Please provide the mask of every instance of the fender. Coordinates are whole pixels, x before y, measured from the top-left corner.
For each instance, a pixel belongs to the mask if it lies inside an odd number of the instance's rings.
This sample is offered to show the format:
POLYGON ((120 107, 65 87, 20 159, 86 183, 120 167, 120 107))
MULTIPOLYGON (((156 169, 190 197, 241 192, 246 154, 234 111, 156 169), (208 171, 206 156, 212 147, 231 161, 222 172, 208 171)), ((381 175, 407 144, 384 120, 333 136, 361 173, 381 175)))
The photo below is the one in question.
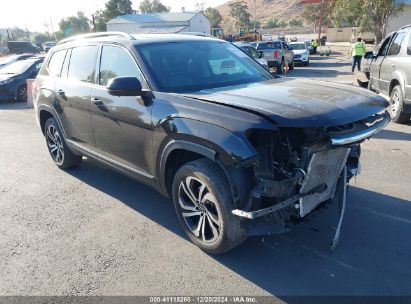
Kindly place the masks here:
POLYGON ((233 133, 224 128, 214 125, 195 120, 178 118, 171 118, 163 123, 163 128, 168 134, 161 146, 157 158, 157 174, 162 188, 165 189, 165 176, 167 159, 173 150, 181 149, 190 151, 204 156, 216 162, 223 168, 233 166, 250 162, 257 157, 257 153, 248 141, 233 133))
POLYGON ((402 92, 403 96, 405 96, 405 77, 403 73, 399 70, 396 70, 392 75, 390 83, 389 92, 390 95, 393 88, 393 86, 392 85, 394 81, 398 81, 400 84, 400 85, 402 92))

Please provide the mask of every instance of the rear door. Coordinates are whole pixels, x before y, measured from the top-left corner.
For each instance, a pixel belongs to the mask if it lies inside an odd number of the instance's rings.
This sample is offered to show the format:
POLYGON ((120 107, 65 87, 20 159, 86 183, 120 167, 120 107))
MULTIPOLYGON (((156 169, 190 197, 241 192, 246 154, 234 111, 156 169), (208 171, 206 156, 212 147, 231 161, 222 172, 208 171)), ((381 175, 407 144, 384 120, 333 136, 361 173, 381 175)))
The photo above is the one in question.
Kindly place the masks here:
POLYGON ((398 31, 393 38, 385 58, 382 62, 380 69, 380 78, 379 83, 380 89, 382 93, 388 96, 390 92, 389 91, 389 86, 391 82, 392 76, 396 70, 402 63, 402 57, 400 53, 401 47, 406 33, 403 31, 398 31))
POLYGON ((98 47, 97 45, 86 45, 73 48, 67 52, 60 78, 55 82, 55 89, 60 109, 60 116, 68 139, 81 144, 94 146, 95 142, 91 114, 91 90, 95 80, 96 66, 96 62, 98 47))
POLYGON ((148 177, 149 166, 153 159, 152 148, 152 132, 151 117, 152 105, 145 102, 142 97, 128 96, 113 96, 107 93, 107 85, 110 80, 116 77, 133 76, 138 78, 142 84, 143 88, 147 88, 141 72, 132 54, 125 48, 114 45, 102 45, 100 52, 98 79, 98 84, 92 89, 92 100, 94 103, 92 106, 92 115, 97 148, 98 148, 100 153, 123 164, 132 169, 141 175, 148 177))

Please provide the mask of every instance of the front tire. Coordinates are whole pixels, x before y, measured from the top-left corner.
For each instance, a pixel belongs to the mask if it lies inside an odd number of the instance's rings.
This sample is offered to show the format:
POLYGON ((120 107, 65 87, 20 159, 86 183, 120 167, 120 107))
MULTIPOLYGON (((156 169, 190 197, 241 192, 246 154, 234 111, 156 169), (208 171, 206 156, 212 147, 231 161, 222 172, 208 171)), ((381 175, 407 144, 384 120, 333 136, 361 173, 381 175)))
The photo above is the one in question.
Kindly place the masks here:
POLYGON ((240 227, 240 219, 231 213, 234 208, 233 198, 230 196, 231 191, 228 182, 218 166, 208 159, 200 159, 184 165, 178 170, 174 178, 172 189, 174 205, 176 210, 179 221, 190 240, 204 251, 211 254, 218 254, 228 251, 242 243, 246 238, 246 231, 240 227))
POLYGON ((82 157, 74 154, 70 150, 65 141, 62 133, 54 118, 49 118, 45 124, 45 134, 47 146, 49 152, 55 164, 61 169, 65 169, 77 166, 81 161, 82 157))
POLYGON ((405 113, 403 113, 403 96, 402 92, 401 87, 402 86, 398 85, 393 88, 393 89, 390 95, 390 113, 392 121, 396 123, 404 123, 409 122, 410 118, 411 118, 411 114, 405 113))

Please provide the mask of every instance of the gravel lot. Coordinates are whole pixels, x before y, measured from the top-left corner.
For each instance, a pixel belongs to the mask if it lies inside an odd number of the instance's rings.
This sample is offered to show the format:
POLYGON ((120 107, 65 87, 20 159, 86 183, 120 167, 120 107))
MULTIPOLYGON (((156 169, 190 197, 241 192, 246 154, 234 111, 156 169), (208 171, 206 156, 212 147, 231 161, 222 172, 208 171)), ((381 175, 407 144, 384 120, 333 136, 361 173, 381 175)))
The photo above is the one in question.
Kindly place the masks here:
MULTIPOLYGON (((59 170, 52 162, 46 149, 45 141, 35 122, 33 111, 22 104, 0 104, 0 295, 272 295, 284 300, 291 295, 411 295, 411 244, 410 240, 411 218, 411 151, 411 125, 392 125, 363 146, 362 173, 352 184, 340 245, 335 253, 328 250, 338 218, 336 206, 323 210, 293 232, 284 235, 252 238, 232 252, 219 256, 209 256, 190 243, 180 228, 171 203, 149 188, 86 159, 78 168, 67 171, 59 170)), ((340 53, 328 58, 319 58, 306 68, 297 67, 290 75, 346 82, 356 82, 345 59, 344 47, 334 47, 340 53)))

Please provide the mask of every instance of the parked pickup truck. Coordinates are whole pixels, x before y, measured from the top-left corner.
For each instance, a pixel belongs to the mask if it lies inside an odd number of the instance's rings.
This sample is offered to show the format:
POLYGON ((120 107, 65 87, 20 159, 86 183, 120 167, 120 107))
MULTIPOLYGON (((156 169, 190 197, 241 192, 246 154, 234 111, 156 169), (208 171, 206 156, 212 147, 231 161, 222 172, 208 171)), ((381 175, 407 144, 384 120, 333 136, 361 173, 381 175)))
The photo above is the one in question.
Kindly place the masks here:
POLYGON ((402 28, 398 31, 390 34, 385 38, 377 52, 369 52, 365 54, 366 59, 371 60, 369 67, 369 82, 368 87, 373 91, 386 96, 390 101, 390 110, 392 121, 400 123, 409 122, 411 115, 411 24, 402 28))
POLYGON ((271 41, 257 42, 253 43, 253 45, 258 51, 263 53, 263 57, 267 60, 268 65, 270 68, 274 67, 277 69, 277 73, 282 74, 284 71, 285 64, 288 63, 289 69, 292 70, 294 69, 294 51, 290 50, 288 46, 284 41, 280 40, 275 40, 271 41))

